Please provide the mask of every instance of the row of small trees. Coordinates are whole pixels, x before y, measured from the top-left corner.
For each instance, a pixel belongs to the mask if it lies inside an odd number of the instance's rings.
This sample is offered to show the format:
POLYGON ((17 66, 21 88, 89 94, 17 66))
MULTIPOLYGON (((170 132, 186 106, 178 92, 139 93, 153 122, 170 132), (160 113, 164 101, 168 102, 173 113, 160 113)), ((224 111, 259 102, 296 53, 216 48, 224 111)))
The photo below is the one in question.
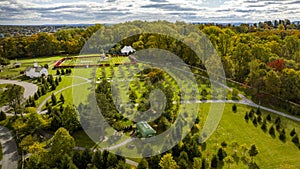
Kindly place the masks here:
POLYGON ((56 75, 67 75, 72 73, 72 70, 70 69, 65 69, 67 70, 61 69, 62 70, 57 69, 56 71, 56 75))
POLYGON ((33 97, 29 97, 27 101, 26 102, 25 107, 36 107, 36 105, 35 101, 39 99, 39 97, 40 97, 46 94, 47 92, 56 90, 56 88, 62 80, 61 76, 54 79, 52 75, 49 75, 47 79, 41 77, 37 79, 37 82, 40 83, 40 86, 38 90, 34 95, 33 97))
MULTIPOLYGON (((188 156, 186 152, 181 152, 179 158, 174 157, 172 153, 168 153, 164 154, 160 159, 160 156, 151 157, 150 159, 145 159, 141 160, 137 168, 140 169, 147 169, 155 167, 157 168, 168 169, 190 168, 196 169, 221 168, 224 166, 224 163, 228 165, 229 168, 235 161, 235 157, 232 155, 228 155, 225 150, 226 146, 224 144, 223 147, 219 148, 217 152, 217 154, 213 155, 213 156, 210 162, 209 162, 207 158, 195 157, 191 159, 193 160, 188 160, 188 156), (153 163, 157 162, 158 164, 156 165, 153 163)), ((252 160, 249 165, 258 167, 257 165, 253 160, 253 159, 259 152, 256 146, 256 145, 253 144, 250 149, 247 149, 247 152, 252 159, 252 160)))
MULTIPOLYGON (((256 128, 259 124, 260 125, 262 126, 260 127, 265 133, 268 132, 274 139, 276 136, 276 130, 279 134, 278 138, 283 142, 287 142, 286 141, 287 138, 285 129, 282 125, 282 122, 280 117, 277 117, 273 123, 272 118, 270 114, 269 114, 264 118, 263 119, 262 114, 259 108, 256 111, 256 113, 252 108, 249 113, 247 111, 246 113, 244 117, 244 118, 246 121, 247 122, 252 121, 253 124, 256 128), (268 130, 268 124, 271 124, 271 126, 268 130)), ((293 129, 290 133, 290 137, 291 135, 292 139, 291 141, 300 149, 299 139, 295 129, 293 129)))

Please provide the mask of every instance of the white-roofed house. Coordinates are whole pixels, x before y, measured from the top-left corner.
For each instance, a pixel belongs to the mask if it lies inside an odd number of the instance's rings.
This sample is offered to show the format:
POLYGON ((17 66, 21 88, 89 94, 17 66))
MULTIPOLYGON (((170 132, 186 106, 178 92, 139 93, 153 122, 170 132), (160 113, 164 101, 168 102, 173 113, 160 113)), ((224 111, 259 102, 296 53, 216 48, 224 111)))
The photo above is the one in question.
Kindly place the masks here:
POLYGON ((25 75, 28 77, 33 78, 43 77, 43 76, 47 77, 48 75, 48 70, 46 68, 38 66, 39 65, 35 62, 33 67, 31 66, 27 67, 25 71, 25 75))

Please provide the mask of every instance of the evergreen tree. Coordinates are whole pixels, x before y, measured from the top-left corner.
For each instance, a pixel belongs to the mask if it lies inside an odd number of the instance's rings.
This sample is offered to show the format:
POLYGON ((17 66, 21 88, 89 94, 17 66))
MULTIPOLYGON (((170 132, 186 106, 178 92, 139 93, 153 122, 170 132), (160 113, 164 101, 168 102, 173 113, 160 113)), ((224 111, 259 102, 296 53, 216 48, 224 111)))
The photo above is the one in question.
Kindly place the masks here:
POLYGON ((63 68, 61 71, 61 75, 65 75, 65 72, 63 68))
POLYGON ((51 98, 52 104, 53 106, 57 104, 57 100, 55 95, 52 93, 51 98))
POLYGON ((211 161, 211 168, 217 168, 218 166, 218 160, 216 155, 214 155, 211 161))
POLYGON ((244 117, 244 118, 246 121, 247 123, 249 119, 249 115, 247 111, 244 117))
POLYGON ((254 116, 254 112, 252 108, 251 111, 249 113, 249 119, 251 119, 252 120, 254 116))
POLYGON ((42 95, 41 88, 39 88, 37 92, 37 95, 40 97, 42 95))
POLYGON ((256 114, 259 116, 261 116, 261 111, 259 107, 256 111, 256 114))
POLYGON ((269 134, 274 137, 275 137, 275 130, 273 126, 271 126, 271 128, 269 130, 269 134))
POLYGON ((65 101, 63 94, 61 92, 60 96, 60 100, 63 104, 65 101))
POLYGON ((276 126, 276 130, 279 131, 280 131, 281 127, 281 123, 277 123, 276 126))
POLYGON ((227 145, 226 141, 223 141, 221 144, 222 147, 225 148, 227 147, 227 145))
POLYGON ((39 96, 37 91, 34 95, 34 100, 38 100, 39 96))
POLYGON ((58 79, 60 83, 62 80, 61 76, 60 75, 58 79))
POLYGON ((265 133, 267 130, 267 123, 265 118, 262 124, 261 128, 265 133))
POLYGON ((207 165, 205 158, 202 159, 201 169, 205 169, 208 168, 207 165))
POLYGON ((293 137, 296 133, 295 128, 292 128, 294 129, 290 132, 290 136, 293 137))
POLYGON ((281 120, 280 117, 277 117, 275 121, 276 126, 277 124, 281 124, 281 120))
POLYGON ((47 90, 45 86, 42 86, 41 90, 41 94, 44 95, 47 93, 47 90))
POLYGON ((299 139, 297 134, 292 138, 292 142, 297 145, 299 145, 299 139))
POLYGON ((257 121, 260 125, 262 122, 262 118, 260 114, 257 118, 257 121))
POLYGON ((52 112, 52 107, 51 106, 47 106, 47 114, 51 114, 52 112))
POLYGON ((219 161, 223 161, 223 160, 227 155, 227 154, 223 148, 219 148, 217 155, 219 160, 219 161))
POLYGON ((253 123, 256 128, 258 124, 257 122, 257 118, 255 116, 252 121, 252 123, 253 123))
POLYGON ((60 105, 59 111, 61 112, 59 113, 62 113, 64 109, 63 105, 60 105))
POLYGON ((232 110, 235 114, 237 112, 237 108, 236 104, 233 104, 232 109, 232 110))
POLYGON ((54 82, 51 86, 51 90, 53 91, 56 90, 56 84, 54 82))
POLYGON ((1 109, 0 114, 0 121, 2 121, 6 119, 6 115, 1 109))
POLYGON ((84 168, 84 163, 81 158, 81 152, 79 151, 74 151, 74 153, 72 159, 73 163, 80 169, 80 168, 84 168))
POLYGON ((284 129, 280 132, 279 139, 284 142, 286 141, 286 134, 284 129))
POLYGON ((92 164, 98 168, 99 169, 101 169, 103 164, 103 159, 102 158, 101 151, 96 151, 93 155, 92 160, 92 164))
POLYGON ((59 81, 58 78, 55 78, 55 85, 58 86, 59 85, 59 81))
POLYGON ((255 156, 259 153, 255 145, 256 144, 253 144, 248 152, 251 158, 252 157, 253 158, 255 156))
POLYGON ((86 148, 82 153, 81 155, 81 159, 83 167, 86 168, 88 164, 90 164, 92 161, 92 153, 90 149, 88 148, 86 148))
POLYGON ((269 113, 266 118, 270 123, 272 120, 271 115, 269 113))
POLYGON ((36 104, 34 100, 32 100, 31 105, 31 107, 36 107, 36 104))
POLYGON ((58 70, 57 68, 56 75, 60 75, 60 73, 59 68, 58 70))

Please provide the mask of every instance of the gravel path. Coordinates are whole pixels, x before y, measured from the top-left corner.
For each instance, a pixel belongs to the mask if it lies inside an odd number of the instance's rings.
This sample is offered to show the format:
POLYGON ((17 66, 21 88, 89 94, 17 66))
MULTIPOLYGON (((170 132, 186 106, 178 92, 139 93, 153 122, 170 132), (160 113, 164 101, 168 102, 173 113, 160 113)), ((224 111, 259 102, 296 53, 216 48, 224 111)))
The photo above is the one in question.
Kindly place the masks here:
POLYGON ((0 140, 2 147, 3 158, 2 161, 2 168, 5 169, 17 169, 18 167, 18 163, 19 157, 17 149, 17 146, 12 135, 8 129, 2 126, 0 126, 0 140))

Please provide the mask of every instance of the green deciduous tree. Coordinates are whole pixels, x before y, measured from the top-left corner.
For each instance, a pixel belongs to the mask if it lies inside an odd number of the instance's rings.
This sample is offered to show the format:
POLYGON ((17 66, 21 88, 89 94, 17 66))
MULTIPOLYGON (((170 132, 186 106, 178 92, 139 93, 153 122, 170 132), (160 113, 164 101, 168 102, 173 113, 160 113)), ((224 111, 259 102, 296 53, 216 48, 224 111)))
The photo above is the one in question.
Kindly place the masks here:
POLYGON ((62 157, 61 156, 66 154, 70 156, 72 155, 73 149, 75 147, 75 143, 74 139, 65 128, 59 128, 55 133, 53 137, 52 137, 50 141, 51 143, 51 147, 49 152, 54 160, 55 159, 62 157))
POLYGON ((179 169, 179 167, 176 162, 173 158, 172 154, 168 153, 169 154, 164 155, 161 159, 159 163, 159 166, 163 169, 179 169))
POLYGON ((17 85, 9 85, 7 88, 7 89, 4 94, 9 96, 9 98, 8 102, 10 107, 12 107, 15 113, 15 115, 20 113, 22 115, 23 110, 23 106, 22 103, 24 99, 23 96, 22 87, 17 85))
POLYGON ((74 108, 73 108, 68 105, 69 106, 66 106, 60 116, 61 120, 61 122, 62 126, 66 129, 71 133, 72 133, 80 128, 80 126, 81 126, 74 108))
POLYGON ((149 167, 148 163, 146 159, 142 159, 139 163, 137 167, 137 169, 149 169, 149 167))

